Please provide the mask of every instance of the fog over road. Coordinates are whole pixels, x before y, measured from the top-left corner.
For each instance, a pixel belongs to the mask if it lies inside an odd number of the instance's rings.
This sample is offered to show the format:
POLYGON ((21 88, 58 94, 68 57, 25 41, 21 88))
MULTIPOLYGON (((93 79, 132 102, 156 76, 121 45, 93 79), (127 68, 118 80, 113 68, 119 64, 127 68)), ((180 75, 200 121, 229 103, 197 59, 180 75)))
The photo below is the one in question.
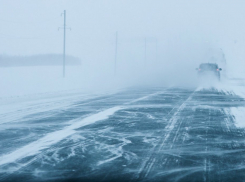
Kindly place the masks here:
POLYGON ((0 114, 0 181, 125 181, 239 181, 245 181, 245 129, 236 126, 236 117, 232 112, 232 108, 245 108, 245 99, 233 93, 212 87, 185 88, 175 87, 164 88, 158 87, 156 88, 133 88, 112 93, 89 95, 80 94, 75 92, 37 95, 17 98, 5 98, 0 101, 3 105, 0 114))
POLYGON ((187 0, 104 0, 0 0, 0 113, 0 182, 125 182, 190 182, 194 181, 209 182, 245 182, 245 35, 245 6, 245 0, 187 0))

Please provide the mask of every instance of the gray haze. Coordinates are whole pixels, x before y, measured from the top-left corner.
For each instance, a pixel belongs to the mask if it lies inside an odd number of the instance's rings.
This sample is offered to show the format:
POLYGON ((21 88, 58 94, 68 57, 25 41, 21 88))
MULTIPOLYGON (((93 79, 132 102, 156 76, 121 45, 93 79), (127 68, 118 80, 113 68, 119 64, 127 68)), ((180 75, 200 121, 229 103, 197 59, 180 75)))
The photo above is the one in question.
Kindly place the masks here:
MULTIPOLYGON (((67 54, 80 58, 82 62, 81 66, 74 68, 68 68, 66 81, 74 83, 76 87, 92 88, 93 86, 117 85, 152 85, 161 86, 175 84, 188 85, 192 86, 196 84, 196 74, 195 69, 202 62, 219 62, 216 54, 224 54, 227 65, 227 76, 244 77, 245 73, 243 71, 245 51, 244 33, 245 29, 245 10, 245 2, 241 1, 219 0, 184 0, 167 1, 163 0, 102 0, 41 0, 37 1, 29 0, 0 0, 0 20, 1 24, 0 35, 0 54, 14 56, 28 56, 40 54, 62 54, 63 46, 63 31, 57 29, 63 26, 63 18, 61 14, 63 10, 67 10, 67 26, 72 28, 67 31, 67 54), (117 73, 114 77, 115 36, 118 30, 117 73), (145 54, 145 39, 146 41, 146 57, 145 54)), ((44 74, 38 67, 39 72, 14 68, 1 68, 1 85, 9 89, 16 87, 16 82, 22 82, 34 87, 36 80, 49 83, 51 78, 52 82, 44 86, 45 88, 52 87, 55 83, 64 84, 66 88, 71 88, 62 79, 61 68, 57 67, 56 69, 47 67, 45 71, 51 74, 44 74)))

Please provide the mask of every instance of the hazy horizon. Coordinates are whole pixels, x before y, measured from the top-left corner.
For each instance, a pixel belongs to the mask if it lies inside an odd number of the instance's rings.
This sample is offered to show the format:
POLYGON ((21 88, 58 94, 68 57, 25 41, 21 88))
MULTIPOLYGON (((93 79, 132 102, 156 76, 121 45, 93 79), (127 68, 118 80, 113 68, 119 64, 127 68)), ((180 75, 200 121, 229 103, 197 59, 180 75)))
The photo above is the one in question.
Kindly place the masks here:
MULTIPOLYGON (((0 31, 0 55, 20 56, 29 56, 41 54, 63 54, 63 30, 58 28, 63 26, 63 11, 67 10, 66 23, 68 28, 66 35, 66 54, 77 57, 82 61, 82 65, 66 73, 66 81, 62 79, 62 68, 46 68, 41 71, 20 70, 11 69, 1 71, 1 85, 5 88, 10 85, 15 88, 13 80, 23 81, 22 86, 26 84, 34 87, 36 81, 40 79, 44 82, 49 82, 52 77, 54 84, 58 78, 60 86, 65 82, 76 82, 75 86, 92 85, 111 85, 114 81, 118 85, 124 86, 133 85, 148 85, 165 86, 169 84, 176 84, 188 86, 197 85, 195 68, 202 62, 216 62, 224 69, 223 73, 229 77, 244 78, 245 74, 243 70, 245 51, 245 43, 243 33, 245 29, 245 22, 242 18, 245 14, 243 9, 245 2, 223 0, 209 1, 201 1, 189 0, 185 1, 147 0, 122 1, 108 0, 103 1, 93 0, 75 0, 71 1, 65 0, 44 0, 40 1, 24 0, 12 0, 8 1, 0 0, 1 23, 2 27, 0 31), (116 73, 115 72, 115 61, 116 31, 118 35, 116 73), (25 83, 26 77, 32 77, 31 81, 25 83), (6 74, 12 73, 10 77, 6 74)), ((64 84, 67 89, 71 87, 64 84)))

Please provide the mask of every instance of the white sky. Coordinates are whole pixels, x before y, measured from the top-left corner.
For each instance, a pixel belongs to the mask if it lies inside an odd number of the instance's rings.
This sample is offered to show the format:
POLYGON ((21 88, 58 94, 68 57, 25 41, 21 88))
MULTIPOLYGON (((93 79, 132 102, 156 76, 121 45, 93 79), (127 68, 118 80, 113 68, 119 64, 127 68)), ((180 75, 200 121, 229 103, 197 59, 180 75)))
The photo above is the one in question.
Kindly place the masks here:
POLYGON ((92 64, 100 62, 102 64, 107 63, 111 65, 114 60, 115 38, 115 32, 118 31, 119 38, 118 57, 118 61, 127 60, 131 62, 138 62, 144 60, 144 38, 147 37, 147 55, 149 60, 155 58, 155 39, 158 39, 158 56, 160 60, 167 59, 172 56, 176 59, 182 59, 183 52, 188 52, 188 58, 193 58, 191 55, 197 52, 196 48, 203 44, 207 44, 224 50, 228 62, 232 65, 241 63, 244 65, 245 40, 244 36, 245 30, 245 1, 241 0, 134 0, 0 0, 0 21, 1 25, 0 34, 0 54, 17 55, 26 55, 48 53, 62 53, 63 47, 63 34, 62 30, 58 31, 58 27, 63 26, 63 17, 60 16, 64 9, 67 11, 67 24, 72 30, 67 32, 67 53, 79 57, 84 61, 92 64), (176 58, 178 52, 180 56, 176 58))

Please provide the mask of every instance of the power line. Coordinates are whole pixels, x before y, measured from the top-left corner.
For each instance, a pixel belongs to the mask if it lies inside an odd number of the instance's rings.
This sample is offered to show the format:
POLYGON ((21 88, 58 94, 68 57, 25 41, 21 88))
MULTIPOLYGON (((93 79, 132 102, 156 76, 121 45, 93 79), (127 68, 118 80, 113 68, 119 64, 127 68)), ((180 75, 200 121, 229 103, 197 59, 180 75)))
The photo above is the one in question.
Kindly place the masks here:
POLYGON ((2 38, 3 36, 6 37, 14 39, 46 39, 44 38, 49 39, 55 39, 53 38, 47 37, 54 34, 49 34, 43 35, 32 37, 25 37, 13 35, 0 33, 0 37, 2 34, 2 38))
POLYGON ((56 17, 53 19, 49 19, 41 21, 30 22, 16 21, 10 20, 0 19, 1 22, 9 23, 14 24, 21 24, 22 27, 24 25, 22 24, 30 25, 34 25, 42 23, 48 23, 53 21, 59 18, 60 17, 56 17))
POLYGON ((114 70, 114 74, 116 77, 117 65, 117 48, 118 44, 117 46, 118 42, 118 32, 116 32, 116 38, 115 51, 115 63, 114 67, 115 65, 114 70))

